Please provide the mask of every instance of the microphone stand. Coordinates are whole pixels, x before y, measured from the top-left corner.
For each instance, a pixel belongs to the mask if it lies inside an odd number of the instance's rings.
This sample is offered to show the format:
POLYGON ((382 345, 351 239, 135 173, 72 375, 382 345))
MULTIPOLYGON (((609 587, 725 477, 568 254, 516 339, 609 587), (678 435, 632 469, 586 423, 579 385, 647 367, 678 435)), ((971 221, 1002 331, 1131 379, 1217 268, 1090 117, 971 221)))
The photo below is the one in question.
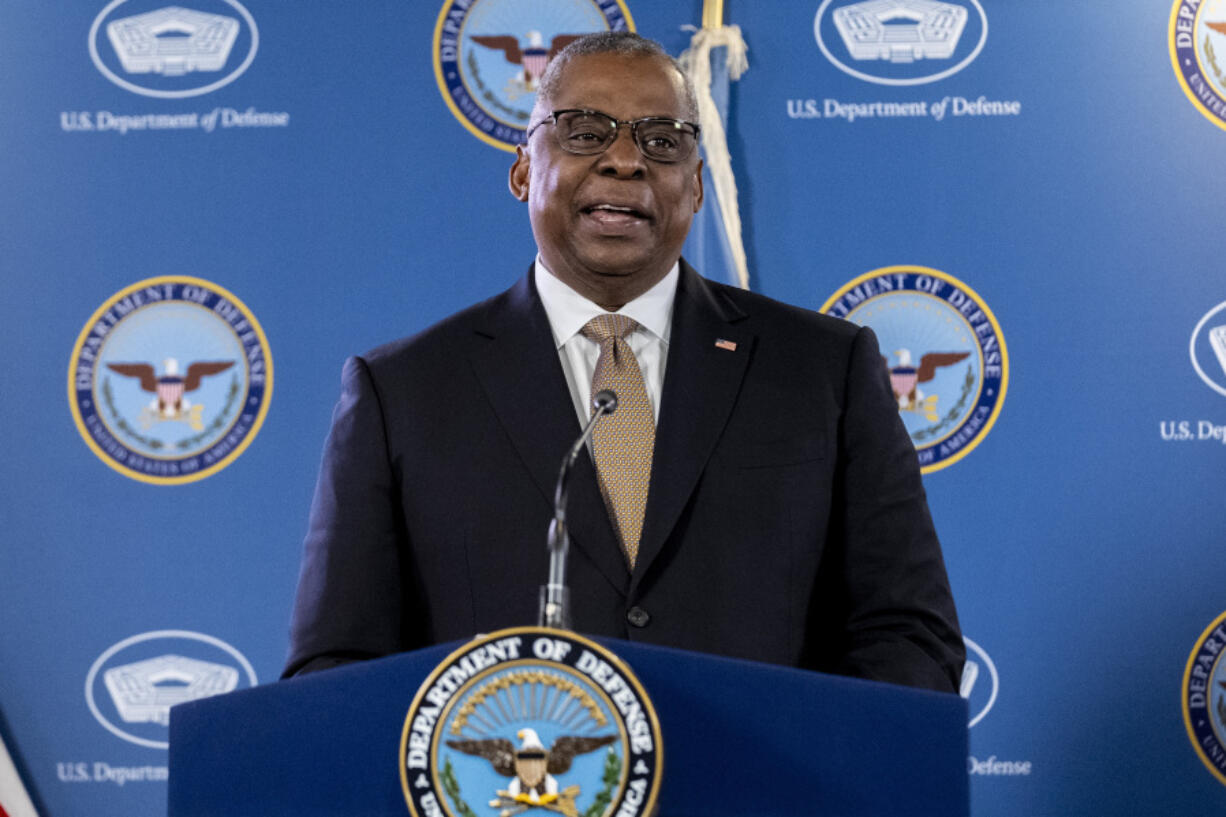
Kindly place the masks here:
POLYGON ((562 629, 570 629, 569 601, 569 589, 566 585, 566 566, 570 540, 566 524, 566 515, 569 475, 575 461, 590 437, 598 420, 604 415, 613 413, 617 406, 617 396, 611 389, 600 390, 593 398, 592 405, 595 410, 576 441, 563 459, 556 486, 554 502, 554 516, 548 531, 547 543, 550 553, 548 583, 540 587, 540 604, 538 622, 541 626, 562 629))

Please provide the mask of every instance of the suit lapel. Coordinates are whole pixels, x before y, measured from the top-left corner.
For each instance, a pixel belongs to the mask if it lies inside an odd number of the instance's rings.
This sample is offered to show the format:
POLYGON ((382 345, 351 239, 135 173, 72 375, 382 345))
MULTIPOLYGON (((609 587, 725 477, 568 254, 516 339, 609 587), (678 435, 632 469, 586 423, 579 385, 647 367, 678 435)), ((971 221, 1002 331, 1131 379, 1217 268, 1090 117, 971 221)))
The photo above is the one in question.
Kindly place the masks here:
POLYGON ((632 592, 662 548, 689 499, 731 413, 750 359, 755 335, 735 325, 746 316, 732 303, 718 296, 683 259, 674 310, 649 493, 644 525, 631 587, 632 592))
MULTIPOLYGON (((473 368, 497 417, 551 510, 561 460, 581 431, 547 317, 529 273, 510 290, 492 301, 477 326, 470 355, 473 368)), ((630 575, 602 500, 590 456, 580 455, 570 477, 568 520, 572 544, 581 549, 618 592, 625 594, 630 575)), ((546 528, 540 530, 541 547, 545 546, 546 528)))

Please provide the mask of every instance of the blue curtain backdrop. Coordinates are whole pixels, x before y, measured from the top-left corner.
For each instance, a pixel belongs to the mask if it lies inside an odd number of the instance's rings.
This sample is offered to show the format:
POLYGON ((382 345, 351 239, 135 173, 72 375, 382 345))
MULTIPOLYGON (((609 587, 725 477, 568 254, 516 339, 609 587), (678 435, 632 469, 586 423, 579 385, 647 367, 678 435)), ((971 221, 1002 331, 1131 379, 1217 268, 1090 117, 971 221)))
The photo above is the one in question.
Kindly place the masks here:
MULTIPOLYGON (((535 254, 525 209, 505 188, 510 155, 462 123, 441 92, 433 54, 443 0, 370 0, 360 3, 194 0, 184 6, 213 22, 172 21, 171 38, 215 26, 200 65, 144 63, 140 44, 166 3, 8 0, 0 13, 0 258, 6 374, 0 396, 0 726, 37 802, 49 816, 158 814, 164 809, 166 752, 157 699, 273 681, 282 666, 308 504, 345 357, 418 330, 513 283, 535 254), (192 362, 238 361, 183 395, 203 407, 198 430, 187 407, 162 415, 138 376, 107 368, 123 348, 169 390, 167 356, 183 377, 192 362), (105 440, 118 438, 153 464, 167 462, 155 434, 172 429, 208 477, 179 483, 116 461, 105 440), (128 309, 117 295, 150 278, 161 290, 128 309), (208 423, 222 408, 246 430, 229 441, 208 423), (115 330, 101 358, 87 361, 90 333, 115 330), (250 356, 263 354, 272 375, 257 392, 250 356), (141 679, 160 679, 150 699, 123 690, 141 679), (172 308, 199 319, 190 330, 170 317, 172 308)), ((1226 322, 1223 230, 1226 129, 1213 105, 1226 55, 1226 6, 1206 0, 1181 20, 1174 0, 1143 3, 958 0, 957 31, 923 55, 866 56, 842 36, 851 0, 728 1, 725 20, 743 27, 751 68, 729 91, 728 130, 754 290, 815 310, 873 271, 899 267, 975 293, 1007 348, 1007 389, 989 424, 925 479, 975 669, 964 690, 970 701, 973 811, 976 815, 1163 814, 1226 809, 1226 776, 1197 754, 1180 703, 1189 655, 1225 609, 1226 372, 1209 336, 1226 322)), ((486 19, 526 42, 533 27, 548 36, 620 8, 611 3, 484 0, 486 19)), ((700 0, 624 0, 634 27, 679 55, 702 16, 700 0)), ((459 70, 498 93, 515 92, 515 72, 468 42, 459 70)), ((918 386, 942 414, 959 396, 936 380, 918 386)), ((911 352, 950 351, 918 338, 911 352)))

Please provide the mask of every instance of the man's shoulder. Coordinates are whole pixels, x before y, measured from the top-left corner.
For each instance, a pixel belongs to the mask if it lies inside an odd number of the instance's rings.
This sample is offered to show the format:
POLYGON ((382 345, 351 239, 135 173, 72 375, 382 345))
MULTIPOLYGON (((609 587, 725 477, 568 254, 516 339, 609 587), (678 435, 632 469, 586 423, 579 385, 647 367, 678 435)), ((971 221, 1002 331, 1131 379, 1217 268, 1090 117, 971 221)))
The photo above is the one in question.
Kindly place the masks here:
POLYGON ((738 315, 757 331, 826 336, 833 340, 850 342, 862 328, 854 323, 806 308, 778 300, 762 294, 703 278, 702 282, 707 288, 710 294, 728 315, 738 315))
POLYGON ((374 370, 386 368, 399 368, 408 365, 450 360, 464 349, 466 343, 489 323, 491 314, 507 306, 513 299, 519 285, 465 308, 413 334, 379 345, 360 356, 374 370))

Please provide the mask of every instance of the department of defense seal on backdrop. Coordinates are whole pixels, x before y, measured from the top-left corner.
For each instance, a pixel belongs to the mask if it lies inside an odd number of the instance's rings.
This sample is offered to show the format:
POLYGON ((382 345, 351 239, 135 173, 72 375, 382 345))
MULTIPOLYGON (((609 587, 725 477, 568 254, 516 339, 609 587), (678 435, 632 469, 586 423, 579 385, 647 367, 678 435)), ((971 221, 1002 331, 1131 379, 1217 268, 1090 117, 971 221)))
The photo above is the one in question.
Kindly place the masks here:
POLYGON ((1008 356, 1002 332, 993 313, 979 295, 955 277, 925 266, 884 267, 857 277, 838 290, 819 311, 872 328, 877 336, 899 411, 916 448, 923 474, 938 470, 961 460, 982 441, 999 416, 1008 385, 1008 356))
POLYGON ((623 0, 549 0, 524 4, 515 0, 445 0, 436 23, 433 44, 433 63, 438 86, 451 112, 471 133, 490 145, 512 152, 523 140, 536 97, 537 83, 550 58, 581 35, 605 30, 634 31, 633 20, 623 0))
POLYGON ((1182 693, 1182 711, 1187 733, 1200 759, 1219 781, 1226 785, 1226 660, 1226 612, 1222 612, 1201 634, 1192 650, 1183 676, 1182 693))
POLYGON ((272 360, 268 343, 254 314, 235 296, 220 286, 198 278, 174 275, 147 279, 127 287, 109 298, 89 319, 74 345, 68 373, 69 404, 76 426, 91 450, 111 468, 133 479, 154 484, 180 484, 205 478, 232 463, 254 439, 268 411, 272 390, 272 360))
POLYGON ((1226 129, 1226 3, 1221 0, 1176 0, 1171 11, 1168 35, 1169 50, 1176 77, 1185 93, 1198 110, 1217 126, 1226 129))
POLYGON ((400 778, 409 809, 415 817, 467 817, 486 813, 509 817, 523 813, 572 817, 646 817, 653 813, 658 793, 663 758, 660 731, 654 708, 638 680, 620 660, 598 644, 570 632, 538 628, 513 628, 476 638, 448 656, 422 684, 406 715, 399 753, 400 778))

